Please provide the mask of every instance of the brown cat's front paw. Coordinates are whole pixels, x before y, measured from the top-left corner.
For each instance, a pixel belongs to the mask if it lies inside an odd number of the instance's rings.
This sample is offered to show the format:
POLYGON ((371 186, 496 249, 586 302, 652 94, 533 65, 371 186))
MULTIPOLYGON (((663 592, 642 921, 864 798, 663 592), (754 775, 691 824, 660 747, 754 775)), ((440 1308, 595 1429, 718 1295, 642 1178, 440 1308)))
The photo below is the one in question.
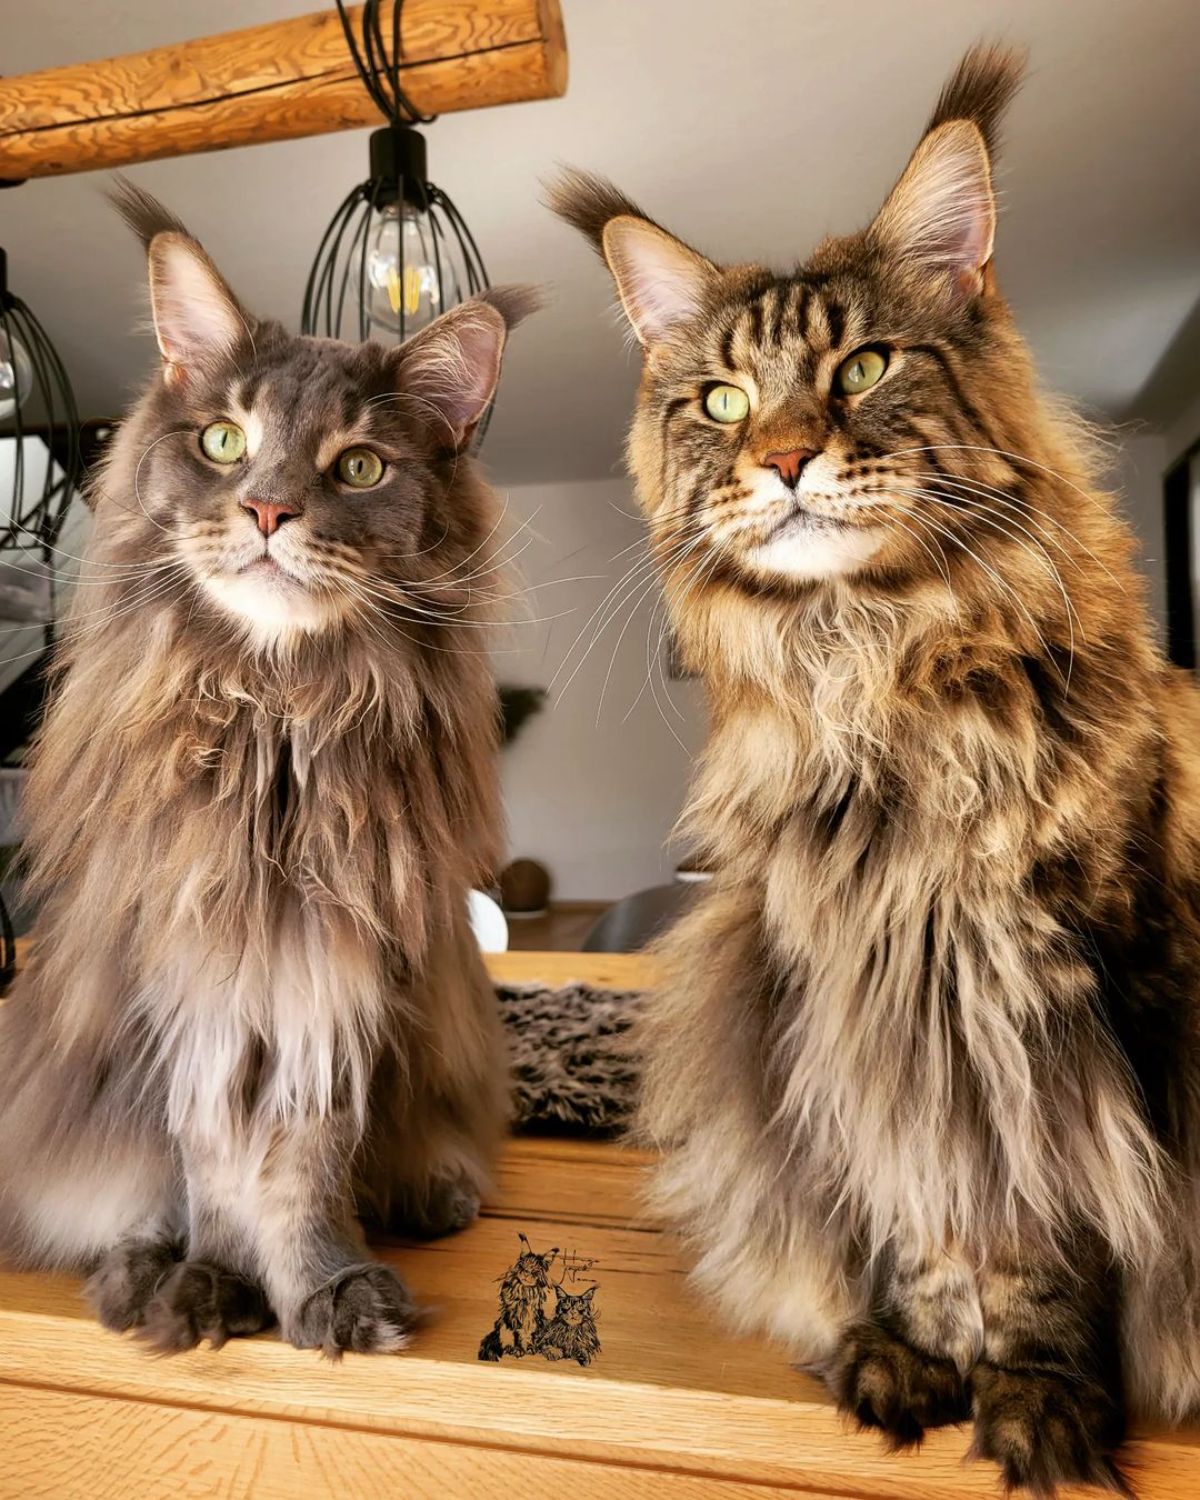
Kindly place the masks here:
POLYGON ((1006 1488, 1026 1488, 1039 1497, 1051 1497, 1059 1484, 1082 1482, 1131 1496, 1132 1492, 1112 1457, 1124 1436, 1124 1418, 1120 1404, 1094 1381, 1043 1371, 1012 1371, 981 1363, 972 1374, 975 1433, 971 1456, 991 1459, 999 1463, 1006 1488))
POLYGON ((849 1329, 824 1375, 841 1409, 851 1414, 862 1427, 880 1428, 891 1445, 898 1448, 919 1443, 927 1428, 964 1421, 969 1414, 969 1402, 962 1377, 952 1362, 926 1355, 874 1323, 861 1323, 849 1329))
POLYGON ((395 1233, 421 1239, 432 1239, 458 1232, 474 1222, 479 1213, 480 1196, 472 1182, 464 1178, 437 1178, 421 1189, 407 1190, 396 1198, 386 1227, 395 1233))
POLYGON ((416 1308, 405 1287, 393 1273, 381 1264, 370 1263, 347 1268, 305 1300, 295 1317, 285 1327, 285 1336, 299 1348, 320 1348, 329 1358, 338 1359, 345 1352, 396 1352, 406 1347, 417 1320, 416 1308))
POLYGON ((125 1332, 143 1324, 147 1307, 178 1261, 182 1250, 177 1245, 161 1240, 131 1240, 114 1247, 106 1253, 85 1284, 84 1294, 102 1325, 115 1332, 125 1332))
POLYGON ((213 1348, 219 1348, 231 1337, 249 1336, 270 1327, 275 1320, 261 1288, 242 1277, 213 1264, 200 1261, 177 1262, 145 1309, 139 1336, 162 1353, 183 1352, 208 1339, 213 1348))

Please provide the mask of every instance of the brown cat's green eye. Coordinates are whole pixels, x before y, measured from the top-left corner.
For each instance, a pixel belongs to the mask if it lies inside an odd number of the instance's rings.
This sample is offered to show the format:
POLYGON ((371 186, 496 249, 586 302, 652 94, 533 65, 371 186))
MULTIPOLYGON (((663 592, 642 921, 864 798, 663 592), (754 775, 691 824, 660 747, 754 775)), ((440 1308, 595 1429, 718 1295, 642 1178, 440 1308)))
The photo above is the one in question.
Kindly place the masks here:
POLYGON ((704 403, 706 412, 716 421, 727 424, 739 423, 747 416, 750 406, 749 398, 746 392, 740 388, 729 384, 718 384, 710 388, 705 395, 704 403))
POLYGON ((369 448, 357 447, 346 450, 338 459, 336 465, 336 474, 340 481, 354 488, 370 488, 378 483, 384 473, 384 464, 377 454, 369 448))
POLYGON ((217 421, 206 426, 200 434, 200 442, 203 453, 213 462, 225 465, 233 464, 242 458, 246 451, 246 437, 242 428, 233 422, 217 421))
POLYGON ((873 349, 863 349, 852 355, 839 366, 835 376, 834 384, 838 392, 845 395, 855 395, 867 390, 877 383, 887 368, 887 359, 880 351, 873 349))

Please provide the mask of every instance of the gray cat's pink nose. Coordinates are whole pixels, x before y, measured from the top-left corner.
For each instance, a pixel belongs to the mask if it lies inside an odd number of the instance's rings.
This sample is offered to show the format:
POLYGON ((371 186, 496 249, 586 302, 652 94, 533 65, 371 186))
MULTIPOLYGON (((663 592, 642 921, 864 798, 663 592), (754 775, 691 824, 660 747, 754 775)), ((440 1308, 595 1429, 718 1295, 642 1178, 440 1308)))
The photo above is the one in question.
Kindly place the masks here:
POLYGON ((300 514, 300 507, 273 501, 251 499, 240 501, 242 508, 255 515, 258 528, 263 535, 269 537, 287 520, 300 514))

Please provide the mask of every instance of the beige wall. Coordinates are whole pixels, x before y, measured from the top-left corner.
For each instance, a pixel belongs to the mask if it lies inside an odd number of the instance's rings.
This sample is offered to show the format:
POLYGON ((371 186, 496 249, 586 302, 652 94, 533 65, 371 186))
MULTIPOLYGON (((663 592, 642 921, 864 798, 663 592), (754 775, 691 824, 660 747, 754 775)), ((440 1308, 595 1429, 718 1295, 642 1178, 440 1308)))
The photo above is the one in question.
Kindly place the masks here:
MULTIPOLYGON (((503 774, 512 854, 537 858, 551 870, 557 899, 608 899, 670 879, 675 859, 666 842, 682 801, 692 756, 703 740, 703 703, 699 684, 653 682, 659 701, 647 686, 647 633, 658 591, 653 584, 641 599, 641 583, 588 649, 600 621, 587 622, 624 571, 646 557, 629 482, 615 479, 520 487, 508 491, 507 525, 529 593, 525 601, 531 621, 515 626, 508 650, 496 656, 500 681, 548 688, 558 673, 550 703, 528 723, 504 757, 503 774)), ((656 660, 657 620, 651 636, 651 659, 656 660)))
POLYGON ((1161 634, 1165 631, 1166 594, 1162 496, 1162 476, 1168 460, 1167 443, 1162 433, 1149 429, 1128 429, 1121 433, 1109 482, 1120 498, 1123 511, 1134 531, 1137 545, 1135 555, 1148 582, 1148 601, 1161 634))

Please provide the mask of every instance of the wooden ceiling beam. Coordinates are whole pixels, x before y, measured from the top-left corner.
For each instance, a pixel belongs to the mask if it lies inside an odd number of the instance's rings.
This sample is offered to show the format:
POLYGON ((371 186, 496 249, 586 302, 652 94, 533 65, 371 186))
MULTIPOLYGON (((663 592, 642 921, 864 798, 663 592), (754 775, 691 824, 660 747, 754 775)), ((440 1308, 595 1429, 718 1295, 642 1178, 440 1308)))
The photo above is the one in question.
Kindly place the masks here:
MULTIPOLYGON (((294 138, 381 123, 380 114, 355 71, 336 9, 102 61, 0 79, 0 181, 123 167, 155 159, 294 138)), ((560 96, 566 88, 567 53, 558 0, 404 0, 401 85, 417 110, 433 114, 560 96)), ((360 31, 361 5, 349 9, 356 38, 360 31)), ((382 8, 383 34, 390 41, 391 9, 382 8)))

